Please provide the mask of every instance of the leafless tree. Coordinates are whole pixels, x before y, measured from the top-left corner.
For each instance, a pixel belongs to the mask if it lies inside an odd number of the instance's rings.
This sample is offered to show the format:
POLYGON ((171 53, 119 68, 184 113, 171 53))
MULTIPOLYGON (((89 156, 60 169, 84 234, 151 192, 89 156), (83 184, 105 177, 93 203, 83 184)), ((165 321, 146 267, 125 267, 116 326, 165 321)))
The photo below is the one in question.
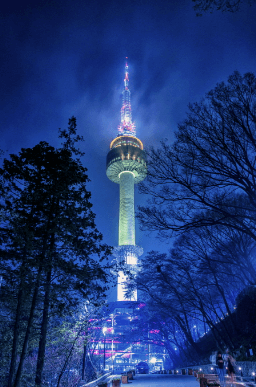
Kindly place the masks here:
POLYGON ((151 148, 148 153, 148 179, 140 188, 141 192, 150 195, 149 205, 139 207, 138 216, 143 229, 151 231, 158 231, 163 237, 170 237, 173 231, 180 232, 193 228, 198 228, 211 225, 219 225, 231 228, 246 234, 256 241, 256 226, 255 222, 256 208, 256 82, 254 74, 248 73, 243 76, 236 72, 229 78, 227 83, 220 83, 199 103, 195 103, 189 106, 189 112, 186 119, 178 127, 175 144, 170 145, 164 140, 159 149, 151 148))

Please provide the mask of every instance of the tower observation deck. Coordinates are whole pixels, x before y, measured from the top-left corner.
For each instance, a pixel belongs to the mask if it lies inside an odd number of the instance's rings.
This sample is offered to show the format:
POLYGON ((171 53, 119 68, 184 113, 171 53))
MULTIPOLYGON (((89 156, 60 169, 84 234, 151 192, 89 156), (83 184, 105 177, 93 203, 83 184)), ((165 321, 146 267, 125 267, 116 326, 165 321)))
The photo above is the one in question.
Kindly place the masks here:
POLYGON ((119 217, 119 234, 118 247, 115 248, 113 253, 117 261, 117 265, 123 264, 124 270, 118 270, 117 301, 137 301, 137 294, 136 290, 130 298, 125 297, 126 286, 129 281, 125 273, 125 269, 135 273, 139 255, 143 254, 143 249, 135 244, 135 222, 134 199, 134 184, 138 183, 144 180, 147 174, 146 159, 143 149, 143 143, 136 136, 136 130, 135 125, 132 121, 132 114, 131 109, 128 70, 128 65, 126 61, 122 106, 121 111, 121 122, 118 128, 118 135, 111 143, 107 158, 106 173, 108 178, 113 182, 119 184, 120 188, 119 217))

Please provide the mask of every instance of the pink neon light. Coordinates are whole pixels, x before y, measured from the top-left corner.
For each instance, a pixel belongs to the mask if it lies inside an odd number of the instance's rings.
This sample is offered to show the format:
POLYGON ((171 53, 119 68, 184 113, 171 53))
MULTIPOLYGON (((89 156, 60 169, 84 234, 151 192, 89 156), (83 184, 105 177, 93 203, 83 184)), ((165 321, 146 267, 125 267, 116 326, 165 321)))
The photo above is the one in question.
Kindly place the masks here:
POLYGON ((129 135, 136 136, 136 127, 132 120, 131 106, 130 99, 130 91, 128 86, 129 78, 128 68, 128 64, 126 61, 125 70, 124 86, 123 93, 123 99, 121 111, 121 122, 118 128, 119 135, 129 135))
POLYGON ((121 357, 124 358, 130 358, 131 355, 127 353, 127 354, 122 355, 121 357))

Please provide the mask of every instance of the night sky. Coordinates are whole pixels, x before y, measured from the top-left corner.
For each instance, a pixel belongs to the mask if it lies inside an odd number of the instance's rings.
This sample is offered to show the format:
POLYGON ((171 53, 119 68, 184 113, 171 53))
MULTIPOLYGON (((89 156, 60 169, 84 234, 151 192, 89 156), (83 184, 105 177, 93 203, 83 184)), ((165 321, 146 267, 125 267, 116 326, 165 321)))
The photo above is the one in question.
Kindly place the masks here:
MULTIPOLYGON (((161 139, 167 138, 172 142, 178 122, 184 119, 188 104, 199 100, 219 82, 223 81, 236 70, 242 73, 255 71, 256 59, 256 4, 250 8, 246 3, 237 14, 216 12, 197 17, 193 8, 192 0, 83 1, 27 0, 15 3, 8 0, 2 7, 0 16, 1 42, 1 148, 6 154, 18 152, 21 147, 31 147, 43 140, 59 147, 58 128, 66 128, 69 118, 73 115, 77 118, 78 132, 86 138, 81 147, 85 152, 83 161, 88 170, 91 181, 88 188, 91 192, 97 226, 104 236, 104 241, 112 246, 118 243, 118 221, 119 187, 107 179, 105 172, 106 157, 110 142, 117 135, 117 127, 120 121, 121 95, 123 84, 125 57, 128 56, 132 108, 138 136, 146 147, 153 144, 157 145, 161 139)), ((145 252, 154 249, 166 250, 170 247, 138 230, 135 242, 142 246, 145 252)), ((136 205, 146 200, 136 193, 136 205)))

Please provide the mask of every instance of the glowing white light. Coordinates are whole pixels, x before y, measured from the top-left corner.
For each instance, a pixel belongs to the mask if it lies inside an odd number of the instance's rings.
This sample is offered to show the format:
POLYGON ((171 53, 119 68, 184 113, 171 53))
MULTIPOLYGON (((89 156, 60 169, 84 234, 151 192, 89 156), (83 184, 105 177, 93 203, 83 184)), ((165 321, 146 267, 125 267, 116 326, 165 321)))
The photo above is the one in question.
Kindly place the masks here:
POLYGON ((103 327, 102 329, 103 335, 104 333, 104 336, 107 331, 107 327, 103 327))
POLYGON ((154 357, 153 356, 150 360, 151 363, 155 363, 157 359, 154 357))
POLYGON ((120 176, 124 173, 131 173, 134 177, 135 179, 135 174, 131 171, 121 171, 123 172, 119 173, 118 177, 120 178, 120 176))

